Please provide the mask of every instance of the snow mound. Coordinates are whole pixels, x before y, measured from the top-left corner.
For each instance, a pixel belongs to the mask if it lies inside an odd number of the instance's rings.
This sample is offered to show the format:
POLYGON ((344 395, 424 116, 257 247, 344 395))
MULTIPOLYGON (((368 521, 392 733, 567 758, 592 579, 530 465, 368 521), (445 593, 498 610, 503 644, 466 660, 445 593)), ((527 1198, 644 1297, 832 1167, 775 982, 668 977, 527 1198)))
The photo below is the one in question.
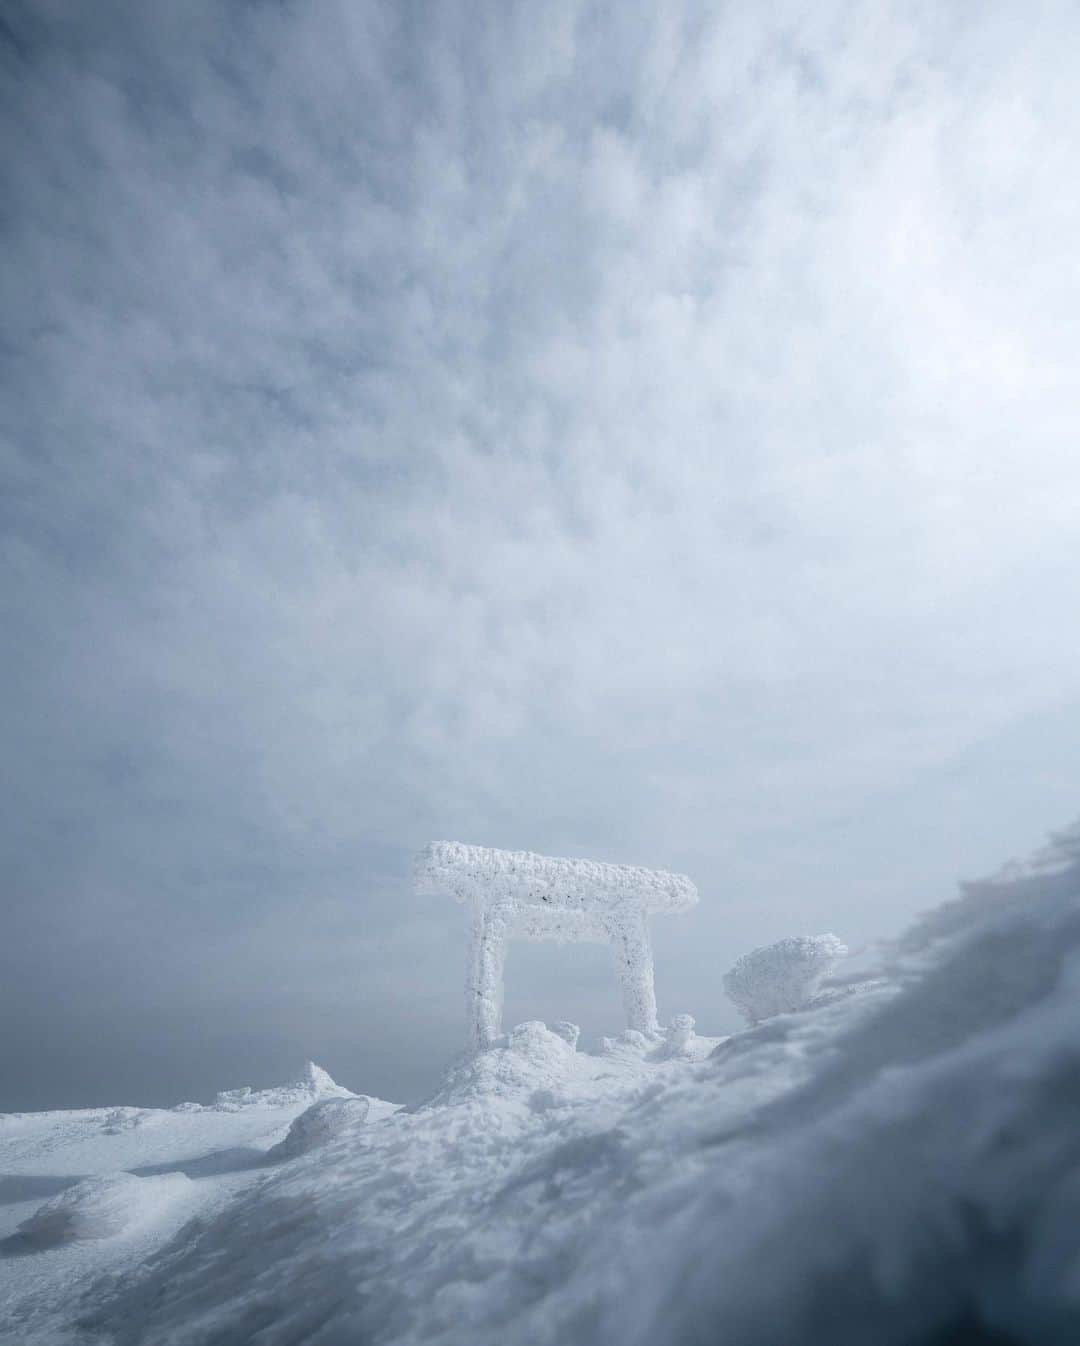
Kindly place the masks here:
POLYGON ((823 981, 849 950, 834 934, 816 936, 801 936, 784 939, 771 945, 756 949, 740 958, 723 978, 724 991, 752 1025, 780 1014, 806 1009, 818 994, 823 981))
POLYGON ((190 1187, 190 1180, 180 1172, 142 1179, 130 1173, 116 1173, 84 1179, 50 1199, 18 1227, 21 1237, 39 1247, 53 1247, 64 1243, 109 1238, 149 1220, 190 1187))
POLYGON ((558 1090, 578 1072, 579 1065, 589 1059, 576 1052, 576 1036, 549 1029, 542 1021, 526 1021, 505 1034, 488 1051, 466 1054, 450 1067, 441 1087, 424 1107, 442 1107, 455 1103, 502 1100, 526 1103, 531 1094, 539 1090, 558 1090))
POLYGON ((355 1125, 362 1123, 367 1119, 371 1106, 371 1100, 365 1096, 325 1098, 315 1103, 292 1121, 286 1138, 269 1150, 268 1159, 289 1159, 316 1149, 355 1125))

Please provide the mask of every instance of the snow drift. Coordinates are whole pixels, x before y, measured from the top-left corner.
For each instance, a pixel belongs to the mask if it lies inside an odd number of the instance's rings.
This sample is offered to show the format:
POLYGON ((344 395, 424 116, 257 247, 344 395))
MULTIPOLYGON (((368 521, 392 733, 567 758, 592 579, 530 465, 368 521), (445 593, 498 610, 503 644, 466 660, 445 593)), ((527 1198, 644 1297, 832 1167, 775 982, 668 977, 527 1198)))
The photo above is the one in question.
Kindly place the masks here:
POLYGON ((172 1200, 190 1186, 189 1178, 179 1173, 143 1178, 123 1172, 88 1178, 63 1191, 42 1205, 33 1215, 18 1226, 18 1232, 27 1241, 41 1247, 55 1246, 67 1242, 107 1238, 130 1229, 158 1214, 172 1200))

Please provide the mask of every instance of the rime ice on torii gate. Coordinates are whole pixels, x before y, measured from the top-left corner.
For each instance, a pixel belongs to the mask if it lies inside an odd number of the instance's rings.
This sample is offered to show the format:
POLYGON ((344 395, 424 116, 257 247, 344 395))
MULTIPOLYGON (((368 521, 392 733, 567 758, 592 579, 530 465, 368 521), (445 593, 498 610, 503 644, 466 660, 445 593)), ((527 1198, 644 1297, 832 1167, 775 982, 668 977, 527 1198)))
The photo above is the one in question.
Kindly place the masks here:
POLYGON ((500 1036, 506 947, 510 939, 608 943, 613 949, 616 972, 621 986, 628 1027, 649 1035, 659 1031, 648 918, 656 913, 685 911, 699 900, 696 887, 687 876, 643 868, 501 850, 450 842, 433 842, 416 858, 416 890, 425 893, 448 893, 468 908, 470 929, 466 989, 470 1044, 477 1049, 487 1048, 500 1036))

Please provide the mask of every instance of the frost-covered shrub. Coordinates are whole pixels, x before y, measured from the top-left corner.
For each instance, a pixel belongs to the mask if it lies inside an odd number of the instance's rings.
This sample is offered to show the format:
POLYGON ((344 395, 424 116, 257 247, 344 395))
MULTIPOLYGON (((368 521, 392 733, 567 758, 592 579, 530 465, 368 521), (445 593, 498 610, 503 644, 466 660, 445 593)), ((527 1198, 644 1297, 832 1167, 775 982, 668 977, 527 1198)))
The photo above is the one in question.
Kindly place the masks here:
POLYGON ((357 1097, 329 1098, 318 1101, 294 1119, 285 1138, 268 1152, 271 1159, 286 1159, 307 1153, 325 1144, 351 1126, 366 1120, 370 1107, 370 1100, 362 1095, 357 1097))
POLYGON ((19 1233, 26 1239, 42 1247, 49 1247, 68 1242, 109 1238, 152 1216, 155 1212, 190 1185, 190 1179, 179 1173, 142 1178, 126 1172, 89 1177, 51 1198, 19 1226, 19 1233))
POLYGON ((756 949, 740 958, 723 978, 724 990, 751 1025, 775 1015, 805 1009, 815 997, 823 980, 830 972, 838 960, 847 954, 847 948, 834 934, 801 936, 784 939, 772 945, 756 949))

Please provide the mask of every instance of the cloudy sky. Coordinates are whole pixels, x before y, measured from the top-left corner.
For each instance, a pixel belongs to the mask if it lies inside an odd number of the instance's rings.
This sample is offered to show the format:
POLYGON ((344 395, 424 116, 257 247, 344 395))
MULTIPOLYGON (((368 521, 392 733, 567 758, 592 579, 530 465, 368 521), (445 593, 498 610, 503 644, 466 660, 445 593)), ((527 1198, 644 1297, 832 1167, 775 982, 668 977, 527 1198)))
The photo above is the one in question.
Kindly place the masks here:
MULTIPOLYGON (((462 1042, 463 913, 409 889, 409 853, 434 836, 686 870, 703 894, 694 914, 655 922, 661 1013, 692 1012, 706 1032, 735 1026, 718 978, 741 951, 787 934, 833 930, 857 947, 1074 817, 1080 738, 1078 348, 1080 337, 1079 12, 1067 3, 481 3, 8 0, 0 33, 3 745, 0 1109, 174 1101, 286 1078, 309 1055, 357 1090, 415 1099, 462 1042)), ((590 1033, 619 1028, 618 997, 602 949, 523 945, 510 956, 507 1017, 574 1018, 590 1033)))

